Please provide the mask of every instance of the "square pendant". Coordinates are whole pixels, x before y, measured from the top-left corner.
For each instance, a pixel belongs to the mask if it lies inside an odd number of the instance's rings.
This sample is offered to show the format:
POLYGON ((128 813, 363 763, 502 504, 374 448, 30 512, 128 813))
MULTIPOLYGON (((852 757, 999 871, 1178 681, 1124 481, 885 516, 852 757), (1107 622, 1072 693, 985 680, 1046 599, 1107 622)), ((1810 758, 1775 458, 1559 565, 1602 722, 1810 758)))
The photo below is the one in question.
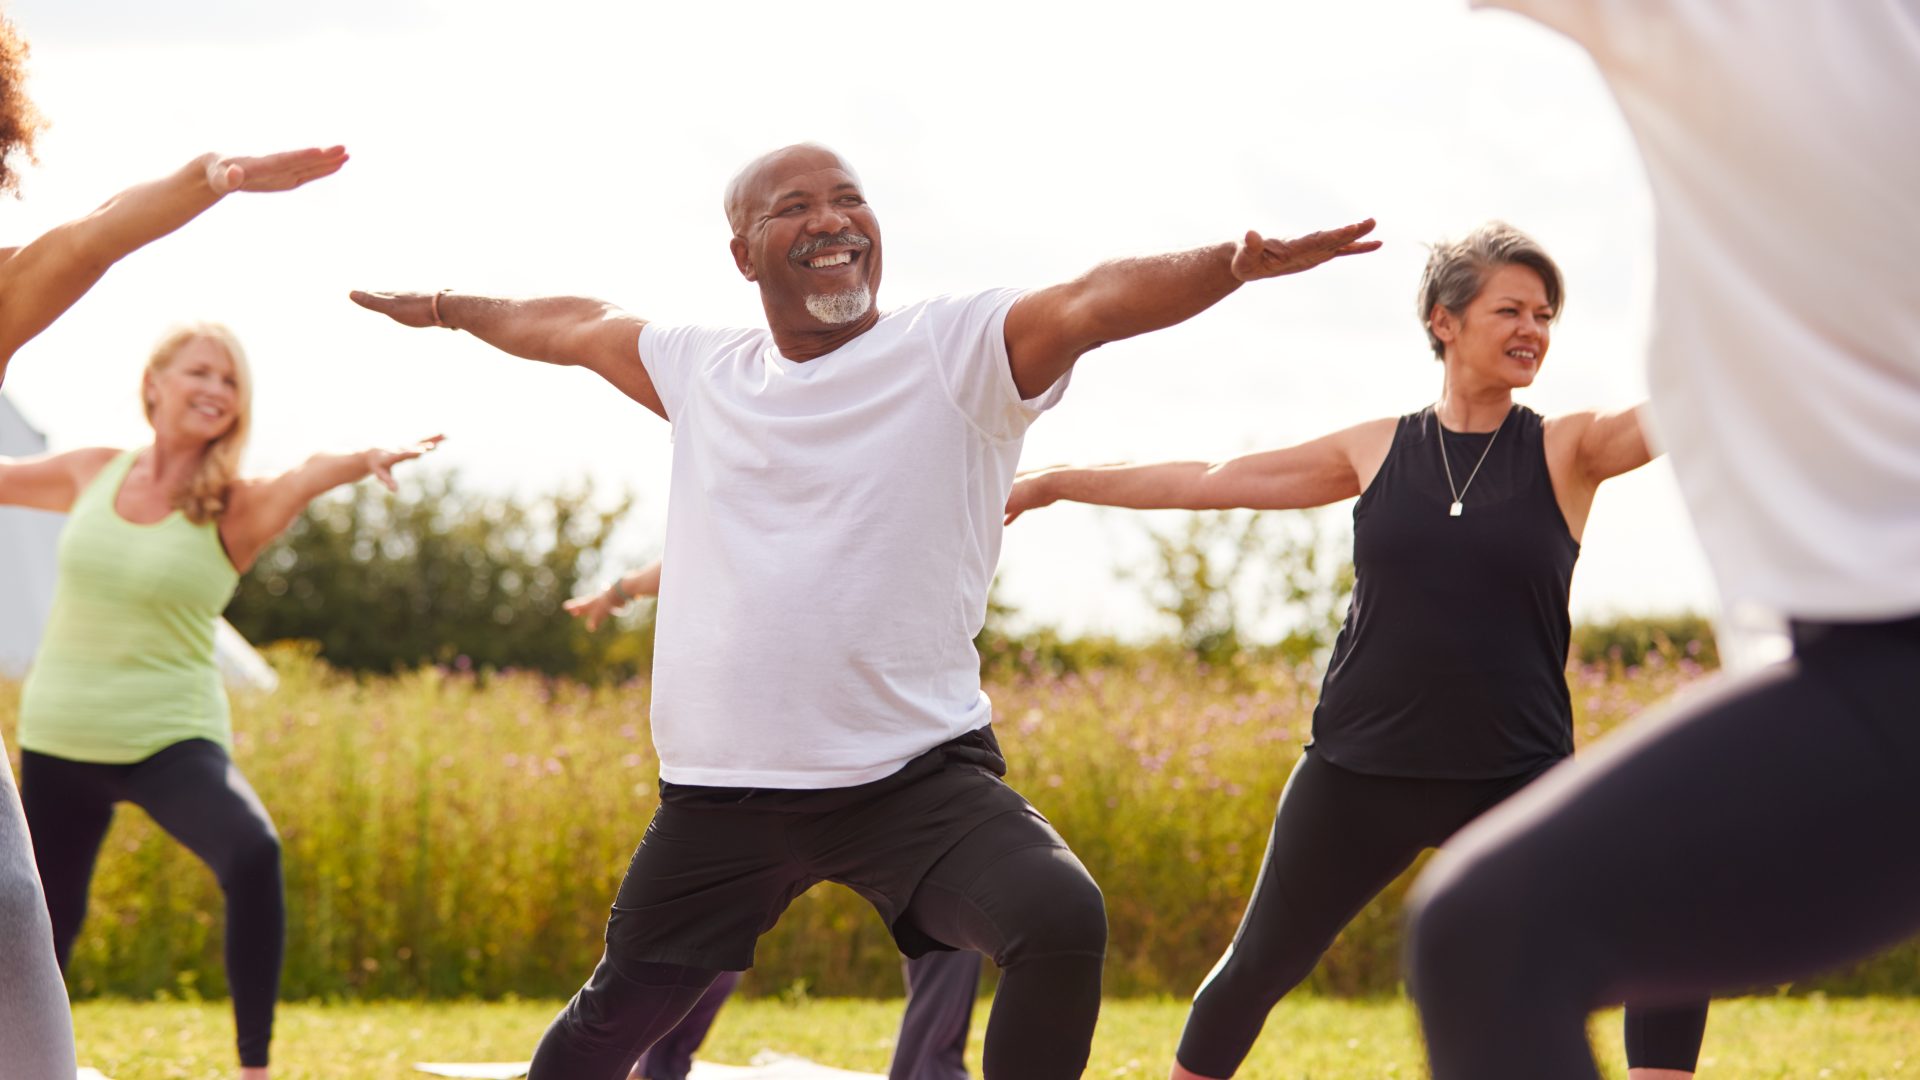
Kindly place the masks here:
POLYGON ((1450 504, 1449 514, 1453 517, 1458 517, 1462 515, 1463 507, 1461 501, 1455 501, 1450 504))

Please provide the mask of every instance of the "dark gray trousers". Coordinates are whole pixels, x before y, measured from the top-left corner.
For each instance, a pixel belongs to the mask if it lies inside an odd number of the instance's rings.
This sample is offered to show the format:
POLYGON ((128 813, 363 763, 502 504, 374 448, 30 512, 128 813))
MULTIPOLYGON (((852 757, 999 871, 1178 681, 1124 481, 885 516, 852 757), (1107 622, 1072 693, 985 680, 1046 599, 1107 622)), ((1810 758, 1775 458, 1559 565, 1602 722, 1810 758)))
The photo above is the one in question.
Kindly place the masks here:
MULTIPOLYGON (((888 1071, 889 1080, 967 1080, 964 1053, 981 972, 981 959, 975 952, 938 951, 902 963, 908 999, 888 1071)), ((683 1080, 690 1072, 694 1054, 711 1029, 723 1004, 740 982, 741 973, 727 972, 717 978, 684 1019, 636 1061, 632 1075, 643 1080, 683 1080)))

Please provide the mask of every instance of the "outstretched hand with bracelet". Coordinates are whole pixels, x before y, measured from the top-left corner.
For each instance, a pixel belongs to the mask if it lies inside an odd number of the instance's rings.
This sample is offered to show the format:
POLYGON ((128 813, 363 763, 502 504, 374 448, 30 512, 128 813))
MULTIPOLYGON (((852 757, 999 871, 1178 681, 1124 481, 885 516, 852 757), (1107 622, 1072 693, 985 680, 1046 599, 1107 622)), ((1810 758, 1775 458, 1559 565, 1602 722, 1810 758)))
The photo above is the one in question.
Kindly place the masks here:
POLYGON ((589 632, 595 631, 611 616, 618 613, 640 596, 656 596, 659 589, 661 562, 657 560, 642 569, 617 577, 605 588, 593 594, 574 598, 564 602, 563 607, 572 617, 584 619, 589 632))

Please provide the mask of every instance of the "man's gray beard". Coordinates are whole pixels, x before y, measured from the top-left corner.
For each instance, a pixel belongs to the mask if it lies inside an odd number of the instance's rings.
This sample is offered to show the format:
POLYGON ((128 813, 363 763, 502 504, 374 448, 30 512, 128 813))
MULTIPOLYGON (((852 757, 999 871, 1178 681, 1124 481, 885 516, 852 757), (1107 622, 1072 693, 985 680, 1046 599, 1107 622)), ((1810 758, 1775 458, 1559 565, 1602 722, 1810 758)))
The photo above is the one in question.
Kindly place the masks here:
POLYGON ((856 320, 867 314, 872 305, 872 295, 865 283, 854 288, 837 293, 807 296, 804 304, 811 315, 821 322, 831 325, 842 325, 856 320))

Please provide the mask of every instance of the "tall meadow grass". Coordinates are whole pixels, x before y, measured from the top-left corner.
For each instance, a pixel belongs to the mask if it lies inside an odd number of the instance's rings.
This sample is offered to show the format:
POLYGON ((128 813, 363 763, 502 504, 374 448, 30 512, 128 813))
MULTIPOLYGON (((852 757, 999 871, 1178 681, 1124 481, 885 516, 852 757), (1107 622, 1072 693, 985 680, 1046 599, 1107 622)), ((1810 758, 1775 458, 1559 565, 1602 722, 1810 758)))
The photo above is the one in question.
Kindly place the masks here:
MULTIPOLYGON (((289 917, 285 994, 294 999, 562 996, 576 988, 598 956, 608 904, 657 800, 645 681, 600 689, 513 673, 485 675, 431 668, 392 678, 353 680, 292 649, 274 652, 283 686, 271 696, 235 698, 236 758, 274 816, 284 841, 289 917)), ((1109 994, 1188 994, 1228 941, 1259 866, 1275 800, 1309 733, 1314 686, 1289 674, 1147 661, 1070 675, 996 676, 989 687, 1013 782, 1057 825, 1105 889, 1111 927, 1109 994)), ((73 955, 75 993, 193 998, 221 994, 221 897, 209 873, 134 808, 123 806, 101 853, 89 920, 73 955)), ((826 884, 801 897, 761 947, 752 988, 795 995, 896 995, 900 986, 897 954, 879 918, 849 891, 826 884)), ((1638 668, 1572 668, 1578 739, 1588 742, 1702 676, 1690 658, 1655 655, 1638 668)), ((1348 996, 1391 991, 1398 979, 1398 913, 1404 878, 1355 920, 1311 979, 1313 989, 1348 996)), ((1827 984, 1828 988, 1920 993, 1920 947, 1913 945, 1827 984)), ((11 745, 18 688, 0 686, 0 725, 11 745)))

